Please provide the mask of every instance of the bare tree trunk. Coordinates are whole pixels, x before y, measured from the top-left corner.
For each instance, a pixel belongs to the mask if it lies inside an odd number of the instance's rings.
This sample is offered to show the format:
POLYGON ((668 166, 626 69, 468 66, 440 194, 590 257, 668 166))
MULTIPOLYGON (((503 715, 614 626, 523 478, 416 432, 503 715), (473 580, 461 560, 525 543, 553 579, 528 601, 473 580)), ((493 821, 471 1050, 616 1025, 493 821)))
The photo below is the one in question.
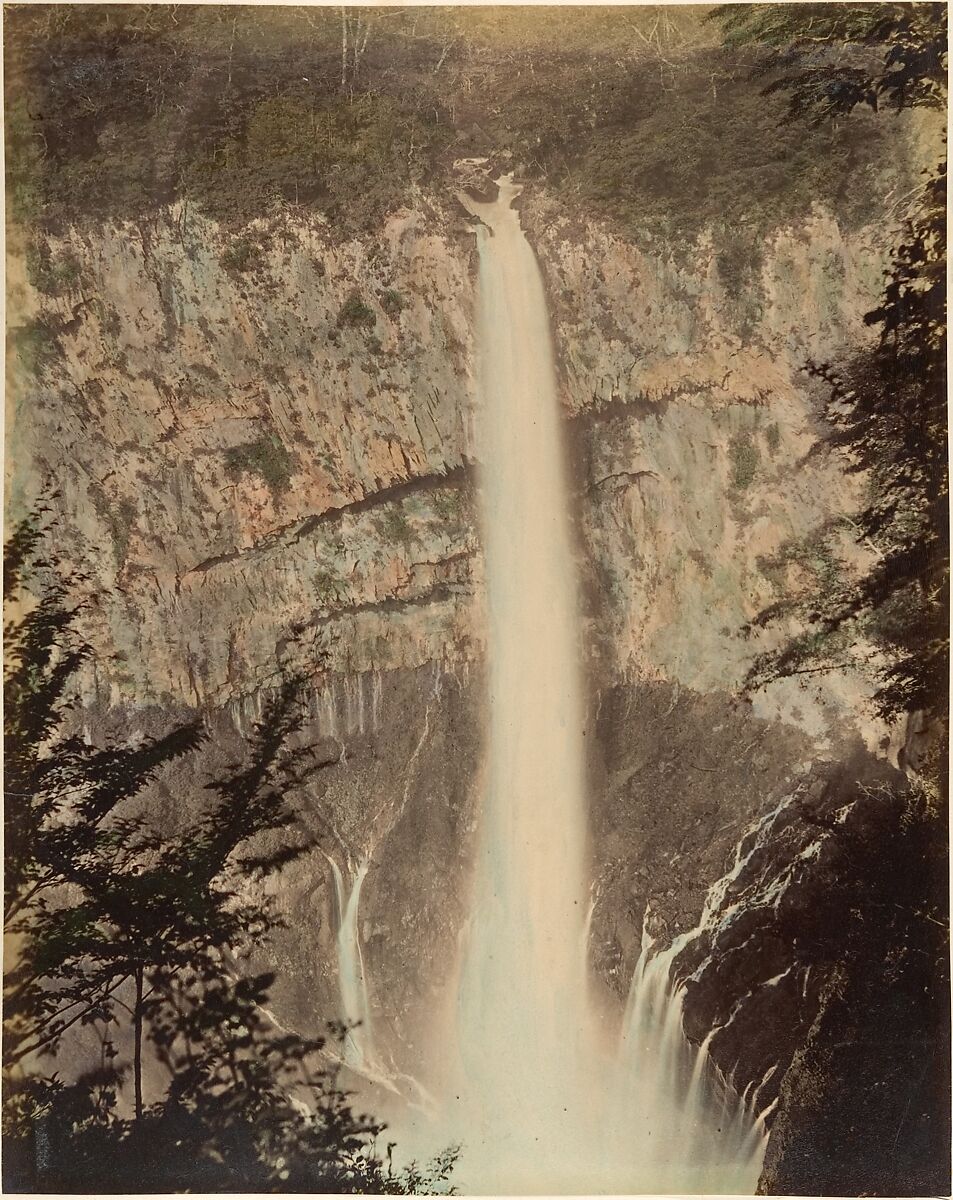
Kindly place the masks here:
POLYGON ((237 18, 233 18, 231 29, 231 36, 228 55, 228 63, 227 86, 229 93, 231 92, 232 82, 233 55, 237 18))
POLYGON ((372 22, 368 16, 363 21, 359 13, 354 19, 352 30, 352 62, 350 88, 352 97, 359 72, 360 64, 366 49, 372 22))
POLYGON ((144 969, 141 964, 136 967, 135 976, 136 996, 134 1012, 134 1079, 135 1101, 135 1117, 137 1121, 141 1120, 143 1112, 142 1079, 142 1046, 143 1016, 142 1012, 144 969))
POLYGON ((348 33, 348 20, 346 7, 342 5, 341 10, 342 34, 341 67, 341 87, 342 91, 345 89, 347 80, 347 55, 348 33))
POLYGON ((441 68, 450 50, 455 43, 455 38, 445 44, 439 59, 433 71, 433 74, 437 74, 441 68))

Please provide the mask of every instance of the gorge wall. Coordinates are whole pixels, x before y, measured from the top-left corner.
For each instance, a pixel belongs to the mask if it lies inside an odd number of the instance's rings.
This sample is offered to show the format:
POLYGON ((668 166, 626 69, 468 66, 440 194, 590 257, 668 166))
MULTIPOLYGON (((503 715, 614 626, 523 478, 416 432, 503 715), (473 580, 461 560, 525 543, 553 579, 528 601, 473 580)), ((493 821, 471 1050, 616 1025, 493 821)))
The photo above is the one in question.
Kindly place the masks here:
MULTIPOLYGON (((473 235, 452 198, 419 192, 372 237, 342 242, 322 218, 260 220, 231 233, 179 203, 146 222, 72 227, 43 241, 41 261, 61 267, 55 287, 26 254, 12 263, 14 502, 23 507, 48 480, 57 486, 57 552, 98 597, 84 618, 98 657, 84 677, 81 718, 92 740, 156 732, 177 715, 199 710, 213 729, 208 766, 233 756, 283 669, 308 676, 311 718, 305 734, 328 763, 293 802, 315 847, 267 884, 289 923, 268 956, 280 968, 274 1011, 279 1022, 308 1033, 339 1011, 330 854, 348 878, 368 858, 359 925, 378 1042, 395 1071, 416 1072, 463 920, 480 789, 484 660, 481 546, 474 501, 481 451, 474 409, 473 235)), ((734 868, 700 934, 679 961, 690 1037, 710 1040, 711 1058, 764 1108, 780 1097, 791 1060, 800 1062, 833 991, 832 972, 811 964, 764 916, 802 911, 833 862, 831 820, 861 788, 897 782, 901 737, 865 715, 866 682, 848 674, 788 680, 744 701, 739 684, 769 635, 747 636, 745 623, 825 564, 811 537, 853 511, 861 485, 834 456, 813 454, 817 398, 803 366, 857 343, 882 282, 890 235, 881 225, 846 235, 826 210, 772 233, 743 284, 710 234, 678 246, 656 239, 637 245, 563 211, 545 189, 528 189, 521 217, 539 256, 548 290, 572 460, 577 547, 585 594, 594 911, 589 954, 609 993, 624 999, 645 926, 664 942, 702 921, 709 888, 734 868)), ((177 767, 154 788, 150 802, 170 821, 188 800, 177 767)))

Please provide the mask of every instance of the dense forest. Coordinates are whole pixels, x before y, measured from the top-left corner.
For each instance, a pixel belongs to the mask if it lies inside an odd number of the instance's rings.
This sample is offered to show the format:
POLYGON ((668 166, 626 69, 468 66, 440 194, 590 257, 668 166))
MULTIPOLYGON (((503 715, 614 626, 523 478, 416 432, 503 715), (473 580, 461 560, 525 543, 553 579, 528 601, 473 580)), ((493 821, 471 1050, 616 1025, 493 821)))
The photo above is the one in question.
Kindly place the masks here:
POLYGON ((603 10, 346 9, 172 7, 13 9, 8 18, 7 83, 11 205, 34 221, 56 223, 76 214, 135 215, 180 197, 233 224, 277 210, 315 207, 344 231, 372 229, 383 214, 407 199, 413 187, 447 185, 453 159, 466 155, 502 155, 528 175, 544 178, 565 204, 614 220, 624 230, 674 231, 685 237, 709 223, 758 233, 819 203, 833 203, 848 221, 861 219, 873 179, 887 192, 906 178, 897 143, 868 110, 846 122, 784 124, 785 97, 751 83, 758 47, 723 43, 718 26, 702 9, 629 9, 620 17, 603 10))

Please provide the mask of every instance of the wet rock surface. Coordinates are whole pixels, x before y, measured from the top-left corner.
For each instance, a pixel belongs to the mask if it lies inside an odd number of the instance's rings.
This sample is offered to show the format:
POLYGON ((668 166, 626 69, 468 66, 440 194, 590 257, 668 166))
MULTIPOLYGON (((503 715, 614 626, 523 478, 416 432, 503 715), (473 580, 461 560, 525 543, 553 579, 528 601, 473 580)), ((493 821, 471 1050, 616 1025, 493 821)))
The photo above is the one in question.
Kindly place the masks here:
POLYGON ((739 843, 733 867, 694 940, 675 961, 675 975, 683 984, 686 1033, 707 1044, 712 1063, 751 1099, 772 1130, 760 1188, 765 1194, 931 1194, 948 1188, 946 1156, 950 1133, 948 1089, 949 1030, 947 946, 943 916, 946 906, 945 808, 938 798, 857 747, 837 761, 816 762, 767 806, 739 843))

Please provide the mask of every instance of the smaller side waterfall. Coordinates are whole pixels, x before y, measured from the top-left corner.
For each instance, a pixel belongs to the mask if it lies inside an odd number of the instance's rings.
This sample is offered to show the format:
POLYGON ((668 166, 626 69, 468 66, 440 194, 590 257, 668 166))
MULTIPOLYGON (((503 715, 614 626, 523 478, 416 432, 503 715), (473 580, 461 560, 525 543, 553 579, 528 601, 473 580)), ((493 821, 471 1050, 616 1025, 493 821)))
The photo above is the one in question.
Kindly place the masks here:
POLYGON ((359 932, 358 916, 361 891, 369 866, 368 860, 363 860, 358 866, 348 889, 343 874, 335 860, 328 856, 334 878, 337 922, 336 941, 342 1019, 349 1025, 345 1040, 344 1060, 346 1065, 362 1075, 374 1072, 375 1060, 370 1007, 359 932))
POLYGON ((359 912, 362 888, 371 862, 365 857, 350 873, 349 885, 342 870, 331 856, 325 853, 332 870, 335 892, 336 945, 341 1019, 348 1025, 344 1043, 343 1065, 368 1082, 402 1098, 402 1104, 415 1111, 430 1111, 433 1101, 425 1087, 415 1078, 399 1070, 388 1053, 377 1044, 360 937, 359 912))
POLYGON ((615 1073, 612 1110, 638 1118, 616 1133, 639 1166, 639 1191, 659 1192, 732 1194, 755 1191, 766 1144, 764 1122, 738 1096, 709 1060, 708 1049, 715 1030, 696 1048, 683 1035, 683 993, 672 974, 673 962, 698 932, 697 928, 675 939, 667 948, 656 950, 654 941, 643 927, 642 946, 629 993, 615 1073))

